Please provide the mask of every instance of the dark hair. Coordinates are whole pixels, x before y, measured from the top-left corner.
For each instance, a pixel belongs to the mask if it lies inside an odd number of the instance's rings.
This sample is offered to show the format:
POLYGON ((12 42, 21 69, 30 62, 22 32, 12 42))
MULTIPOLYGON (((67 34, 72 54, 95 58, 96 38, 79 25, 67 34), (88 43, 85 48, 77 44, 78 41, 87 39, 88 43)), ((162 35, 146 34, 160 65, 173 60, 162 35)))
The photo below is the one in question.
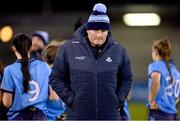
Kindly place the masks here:
POLYGON ((155 41, 154 45, 153 46, 154 49, 157 50, 158 53, 161 58, 165 61, 166 65, 167 68, 170 75, 170 79, 171 83, 173 83, 173 79, 170 68, 170 62, 172 50, 170 40, 166 38, 163 39, 155 41))
POLYGON ((23 76, 23 81, 24 91, 26 94, 29 89, 30 74, 29 70, 28 59, 28 54, 30 49, 32 45, 32 41, 30 37, 23 33, 20 33, 16 35, 13 40, 12 45, 15 46, 16 50, 21 54, 22 58, 21 68, 23 76))

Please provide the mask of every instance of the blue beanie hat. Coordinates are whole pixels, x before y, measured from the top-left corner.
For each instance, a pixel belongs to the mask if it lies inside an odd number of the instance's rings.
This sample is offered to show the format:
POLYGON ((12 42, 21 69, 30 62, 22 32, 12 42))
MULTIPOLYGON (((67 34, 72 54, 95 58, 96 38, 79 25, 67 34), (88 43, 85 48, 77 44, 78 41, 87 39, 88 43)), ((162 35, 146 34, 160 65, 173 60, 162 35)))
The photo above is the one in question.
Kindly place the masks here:
POLYGON ((106 13, 107 11, 107 9, 105 5, 101 3, 97 3, 96 5, 95 3, 95 7, 94 5, 93 11, 90 16, 87 23, 86 28, 88 30, 95 30, 99 29, 106 30, 111 30, 111 27, 109 18, 106 13))
POLYGON ((41 38, 43 41, 45 45, 47 45, 49 41, 49 34, 45 31, 35 31, 33 34, 33 36, 37 36, 41 38))

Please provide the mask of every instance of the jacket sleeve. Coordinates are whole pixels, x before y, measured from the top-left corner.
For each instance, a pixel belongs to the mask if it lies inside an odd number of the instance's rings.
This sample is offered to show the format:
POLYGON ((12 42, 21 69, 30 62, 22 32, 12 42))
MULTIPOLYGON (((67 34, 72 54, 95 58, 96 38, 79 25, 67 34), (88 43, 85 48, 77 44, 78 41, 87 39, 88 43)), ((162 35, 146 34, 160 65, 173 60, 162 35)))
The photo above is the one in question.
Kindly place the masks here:
POLYGON ((64 46, 61 46, 58 50, 54 61, 54 65, 52 69, 52 71, 50 77, 50 84, 52 88, 58 95, 63 101, 63 102, 69 106, 71 106, 73 101, 74 95, 74 93, 70 87, 69 74, 69 68, 64 46))
POLYGON ((122 63, 119 68, 117 78, 117 87, 116 92, 119 102, 119 106, 120 108, 123 107, 125 100, 128 95, 131 88, 132 82, 132 74, 131 69, 130 62, 126 49, 123 48, 123 59, 122 63))

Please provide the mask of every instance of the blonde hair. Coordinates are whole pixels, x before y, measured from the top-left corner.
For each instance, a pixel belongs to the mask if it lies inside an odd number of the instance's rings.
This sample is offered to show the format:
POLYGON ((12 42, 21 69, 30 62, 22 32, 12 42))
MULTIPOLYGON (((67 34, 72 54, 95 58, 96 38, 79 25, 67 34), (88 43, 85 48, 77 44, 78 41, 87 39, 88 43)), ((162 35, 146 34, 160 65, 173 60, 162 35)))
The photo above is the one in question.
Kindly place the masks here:
POLYGON ((52 41, 47 45, 43 51, 42 56, 43 54, 43 60, 45 61, 50 65, 54 63, 54 61, 58 48, 64 44, 65 42, 65 40, 62 41, 54 40, 52 41))

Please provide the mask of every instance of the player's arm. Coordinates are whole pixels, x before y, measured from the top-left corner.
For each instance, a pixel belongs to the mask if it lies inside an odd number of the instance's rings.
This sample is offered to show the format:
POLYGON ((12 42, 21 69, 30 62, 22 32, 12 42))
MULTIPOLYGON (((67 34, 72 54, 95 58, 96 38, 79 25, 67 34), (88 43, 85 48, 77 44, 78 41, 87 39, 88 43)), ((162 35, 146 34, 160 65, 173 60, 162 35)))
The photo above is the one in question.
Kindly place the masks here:
POLYGON ((7 68, 9 67, 5 68, 3 77, 1 85, 1 90, 3 95, 2 98, 3 105, 7 108, 8 108, 12 105, 13 99, 13 93, 15 89, 15 85, 10 72, 9 73, 9 68, 7 68))
POLYGON ((4 91, 6 92, 3 92, 3 94, 2 101, 5 107, 9 108, 12 104, 12 97, 13 99, 12 93, 8 92, 4 91))
POLYGON ((132 92, 131 89, 126 99, 129 101, 131 98, 132 92))
POLYGON ((7 113, 9 109, 10 108, 5 107, 2 101, 3 93, 0 89, 0 120, 7 120, 7 113))
POLYGON ((157 106, 155 102, 155 97, 157 94, 159 90, 160 86, 160 82, 161 74, 158 72, 153 72, 151 75, 152 83, 150 89, 149 100, 151 108, 157 108, 157 106))
POLYGON ((52 100, 56 100, 56 102, 59 98, 59 97, 56 92, 52 89, 50 85, 49 86, 49 99, 52 100))
POLYGON ((178 104, 180 102, 180 98, 178 97, 176 100, 176 104, 178 104))
POLYGON ((179 110, 180 110, 180 98, 178 97, 176 101, 176 109, 179 110))

